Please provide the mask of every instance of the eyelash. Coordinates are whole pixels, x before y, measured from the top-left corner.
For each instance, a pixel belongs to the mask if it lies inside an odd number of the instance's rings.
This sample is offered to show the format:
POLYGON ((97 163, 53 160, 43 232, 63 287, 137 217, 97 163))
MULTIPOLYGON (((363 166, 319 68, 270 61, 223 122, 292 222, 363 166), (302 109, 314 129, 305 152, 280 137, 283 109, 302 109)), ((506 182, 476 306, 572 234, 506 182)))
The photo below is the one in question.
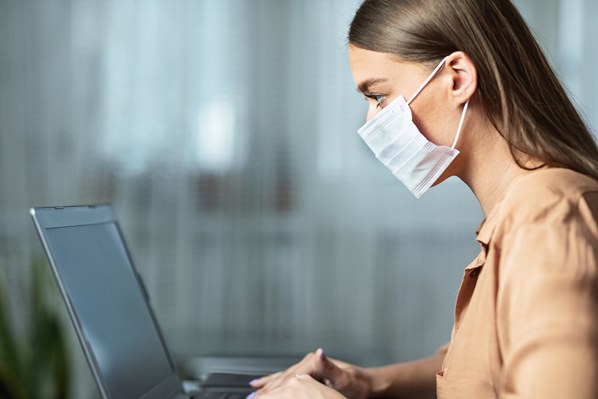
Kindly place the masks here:
POLYGON ((379 108, 381 107, 381 103, 384 101, 385 97, 384 95, 376 94, 368 94, 370 95, 365 95, 365 98, 374 100, 376 103, 376 107, 379 108))

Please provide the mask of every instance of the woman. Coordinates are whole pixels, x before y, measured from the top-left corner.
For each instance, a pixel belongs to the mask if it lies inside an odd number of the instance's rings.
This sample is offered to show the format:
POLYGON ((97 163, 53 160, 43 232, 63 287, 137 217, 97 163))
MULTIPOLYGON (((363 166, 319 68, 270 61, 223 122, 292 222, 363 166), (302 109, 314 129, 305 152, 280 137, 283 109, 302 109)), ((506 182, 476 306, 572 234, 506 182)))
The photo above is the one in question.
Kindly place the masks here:
POLYGON ((355 82, 369 102, 368 121, 359 133, 375 154, 416 196, 453 175, 467 184, 478 199, 486 217, 477 234, 482 253, 466 269, 456 304, 455 321, 450 344, 425 360, 367 369, 328 359, 321 349, 288 370, 253 382, 257 398, 357 398, 380 397, 413 398, 598 398, 598 148, 514 5, 508 0, 365 0, 355 15, 349 34, 349 58, 355 82))

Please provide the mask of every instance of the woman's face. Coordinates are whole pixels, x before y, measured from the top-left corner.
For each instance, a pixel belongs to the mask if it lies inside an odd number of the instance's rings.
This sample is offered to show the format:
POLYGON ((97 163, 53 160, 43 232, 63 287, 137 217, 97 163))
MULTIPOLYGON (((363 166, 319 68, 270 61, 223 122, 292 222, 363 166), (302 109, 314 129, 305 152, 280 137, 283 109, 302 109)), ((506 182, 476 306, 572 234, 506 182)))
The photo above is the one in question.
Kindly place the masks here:
MULTIPOLYGON (((405 62, 390 54, 376 52, 349 45, 349 59, 354 81, 358 90, 365 96, 368 104, 367 120, 369 120, 395 99, 401 95, 408 101, 433 70, 433 67, 412 62, 405 62)), ((455 138, 462 108, 455 107, 454 86, 454 71, 443 67, 420 93, 410 105, 414 122, 424 136, 430 141, 437 145, 451 146, 455 138)), ((438 181, 439 182, 452 175, 456 166, 454 162, 438 181)))

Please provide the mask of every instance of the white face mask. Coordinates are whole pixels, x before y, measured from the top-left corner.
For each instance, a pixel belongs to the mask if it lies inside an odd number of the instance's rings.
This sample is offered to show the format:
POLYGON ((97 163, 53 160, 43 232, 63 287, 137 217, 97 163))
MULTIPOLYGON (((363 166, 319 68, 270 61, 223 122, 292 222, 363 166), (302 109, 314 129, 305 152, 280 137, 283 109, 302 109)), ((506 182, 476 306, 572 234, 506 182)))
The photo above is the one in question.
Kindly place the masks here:
POLYGON ((418 198, 425 193, 448 167, 460 152, 455 147, 461 131, 468 106, 469 100, 465 104, 455 139, 451 147, 435 145, 426 139, 413 122, 409 105, 440 70, 446 60, 445 57, 415 93, 407 103, 402 95, 397 98, 359 129, 358 133, 380 161, 418 198))

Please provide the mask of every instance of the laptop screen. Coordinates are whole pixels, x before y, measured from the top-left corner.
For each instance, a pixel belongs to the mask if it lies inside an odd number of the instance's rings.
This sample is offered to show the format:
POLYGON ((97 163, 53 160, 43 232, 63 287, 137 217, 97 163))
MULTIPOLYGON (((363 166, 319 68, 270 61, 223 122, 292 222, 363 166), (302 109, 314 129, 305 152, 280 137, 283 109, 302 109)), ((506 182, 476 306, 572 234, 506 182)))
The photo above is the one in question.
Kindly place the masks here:
POLYGON ((80 225, 42 228, 55 269, 78 324, 86 346, 91 354, 107 395, 111 398, 139 398, 176 372, 160 336, 130 260, 115 221, 80 225))

